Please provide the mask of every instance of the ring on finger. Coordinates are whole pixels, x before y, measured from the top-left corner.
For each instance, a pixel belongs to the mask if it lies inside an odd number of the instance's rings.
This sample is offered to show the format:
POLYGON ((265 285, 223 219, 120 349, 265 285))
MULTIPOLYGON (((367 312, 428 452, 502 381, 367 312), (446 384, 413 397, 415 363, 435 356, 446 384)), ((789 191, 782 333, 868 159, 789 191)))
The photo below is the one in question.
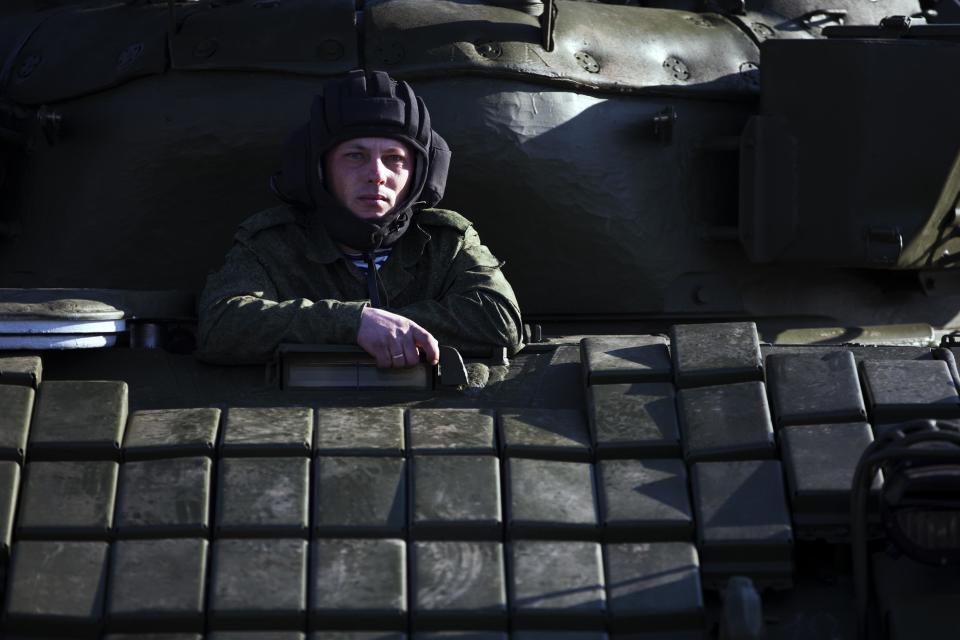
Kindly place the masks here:
POLYGON ((394 359, 403 358, 405 354, 401 353, 399 354, 392 355, 392 359, 394 359))

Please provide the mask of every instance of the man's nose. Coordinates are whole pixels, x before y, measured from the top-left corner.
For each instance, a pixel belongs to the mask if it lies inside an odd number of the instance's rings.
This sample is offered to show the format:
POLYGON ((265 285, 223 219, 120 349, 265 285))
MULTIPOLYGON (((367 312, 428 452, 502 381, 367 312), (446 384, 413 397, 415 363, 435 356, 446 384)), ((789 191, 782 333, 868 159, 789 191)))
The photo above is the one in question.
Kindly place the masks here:
POLYGON ((369 161, 366 168, 368 175, 368 180, 376 184, 384 184, 386 180, 388 169, 378 156, 369 161))

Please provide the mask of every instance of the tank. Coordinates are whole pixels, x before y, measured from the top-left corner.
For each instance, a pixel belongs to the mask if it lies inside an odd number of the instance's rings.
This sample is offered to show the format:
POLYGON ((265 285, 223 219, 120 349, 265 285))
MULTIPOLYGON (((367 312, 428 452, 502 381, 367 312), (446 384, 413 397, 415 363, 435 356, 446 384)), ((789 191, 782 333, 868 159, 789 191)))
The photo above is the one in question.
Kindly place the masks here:
POLYGON ((958 369, 960 210, 960 4, 951 0, 721 0, 592 2, 571 0, 271 0, 151 1, 6 0, 0 12, 0 554, 4 637, 234 639, 432 638, 883 639, 956 637, 960 581, 960 377, 958 369), (225 254, 240 221, 277 203, 269 187, 286 134, 308 118, 310 102, 325 80, 358 68, 383 71, 413 84, 454 153, 443 206, 464 213, 504 265, 524 313, 526 346, 517 354, 442 352, 440 365, 385 372, 354 345, 284 344, 267 365, 213 366, 196 360, 196 295, 225 254))

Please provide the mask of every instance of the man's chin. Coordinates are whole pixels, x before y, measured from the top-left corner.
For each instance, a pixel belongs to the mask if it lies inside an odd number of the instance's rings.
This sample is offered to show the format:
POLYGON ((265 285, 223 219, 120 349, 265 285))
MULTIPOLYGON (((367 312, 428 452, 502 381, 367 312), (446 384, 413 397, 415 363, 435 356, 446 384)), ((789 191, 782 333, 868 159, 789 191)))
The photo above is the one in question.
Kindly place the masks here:
POLYGON ((386 215, 390 211, 390 207, 384 207, 377 205, 365 204, 367 205, 356 205, 350 208, 353 214, 362 219, 369 220, 376 220, 386 215))

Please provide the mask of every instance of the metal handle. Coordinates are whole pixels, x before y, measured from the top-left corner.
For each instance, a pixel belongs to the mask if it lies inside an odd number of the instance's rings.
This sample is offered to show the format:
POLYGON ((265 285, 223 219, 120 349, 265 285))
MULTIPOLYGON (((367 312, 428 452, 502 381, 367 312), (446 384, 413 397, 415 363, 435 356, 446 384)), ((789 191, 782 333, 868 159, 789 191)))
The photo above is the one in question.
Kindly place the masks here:
POLYGON ((548 52, 552 52, 555 48, 554 33, 558 9, 555 0, 544 0, 544 9, 540 16, 541 34, 541 43, 543 48, 548 52))
POLYGON ((442 345, 439 348, 438 376, 440 385, 447 387, 455 387, 466 386, 468 382, 467 374, 463 360, 461 355, 456 348, 442 345))

